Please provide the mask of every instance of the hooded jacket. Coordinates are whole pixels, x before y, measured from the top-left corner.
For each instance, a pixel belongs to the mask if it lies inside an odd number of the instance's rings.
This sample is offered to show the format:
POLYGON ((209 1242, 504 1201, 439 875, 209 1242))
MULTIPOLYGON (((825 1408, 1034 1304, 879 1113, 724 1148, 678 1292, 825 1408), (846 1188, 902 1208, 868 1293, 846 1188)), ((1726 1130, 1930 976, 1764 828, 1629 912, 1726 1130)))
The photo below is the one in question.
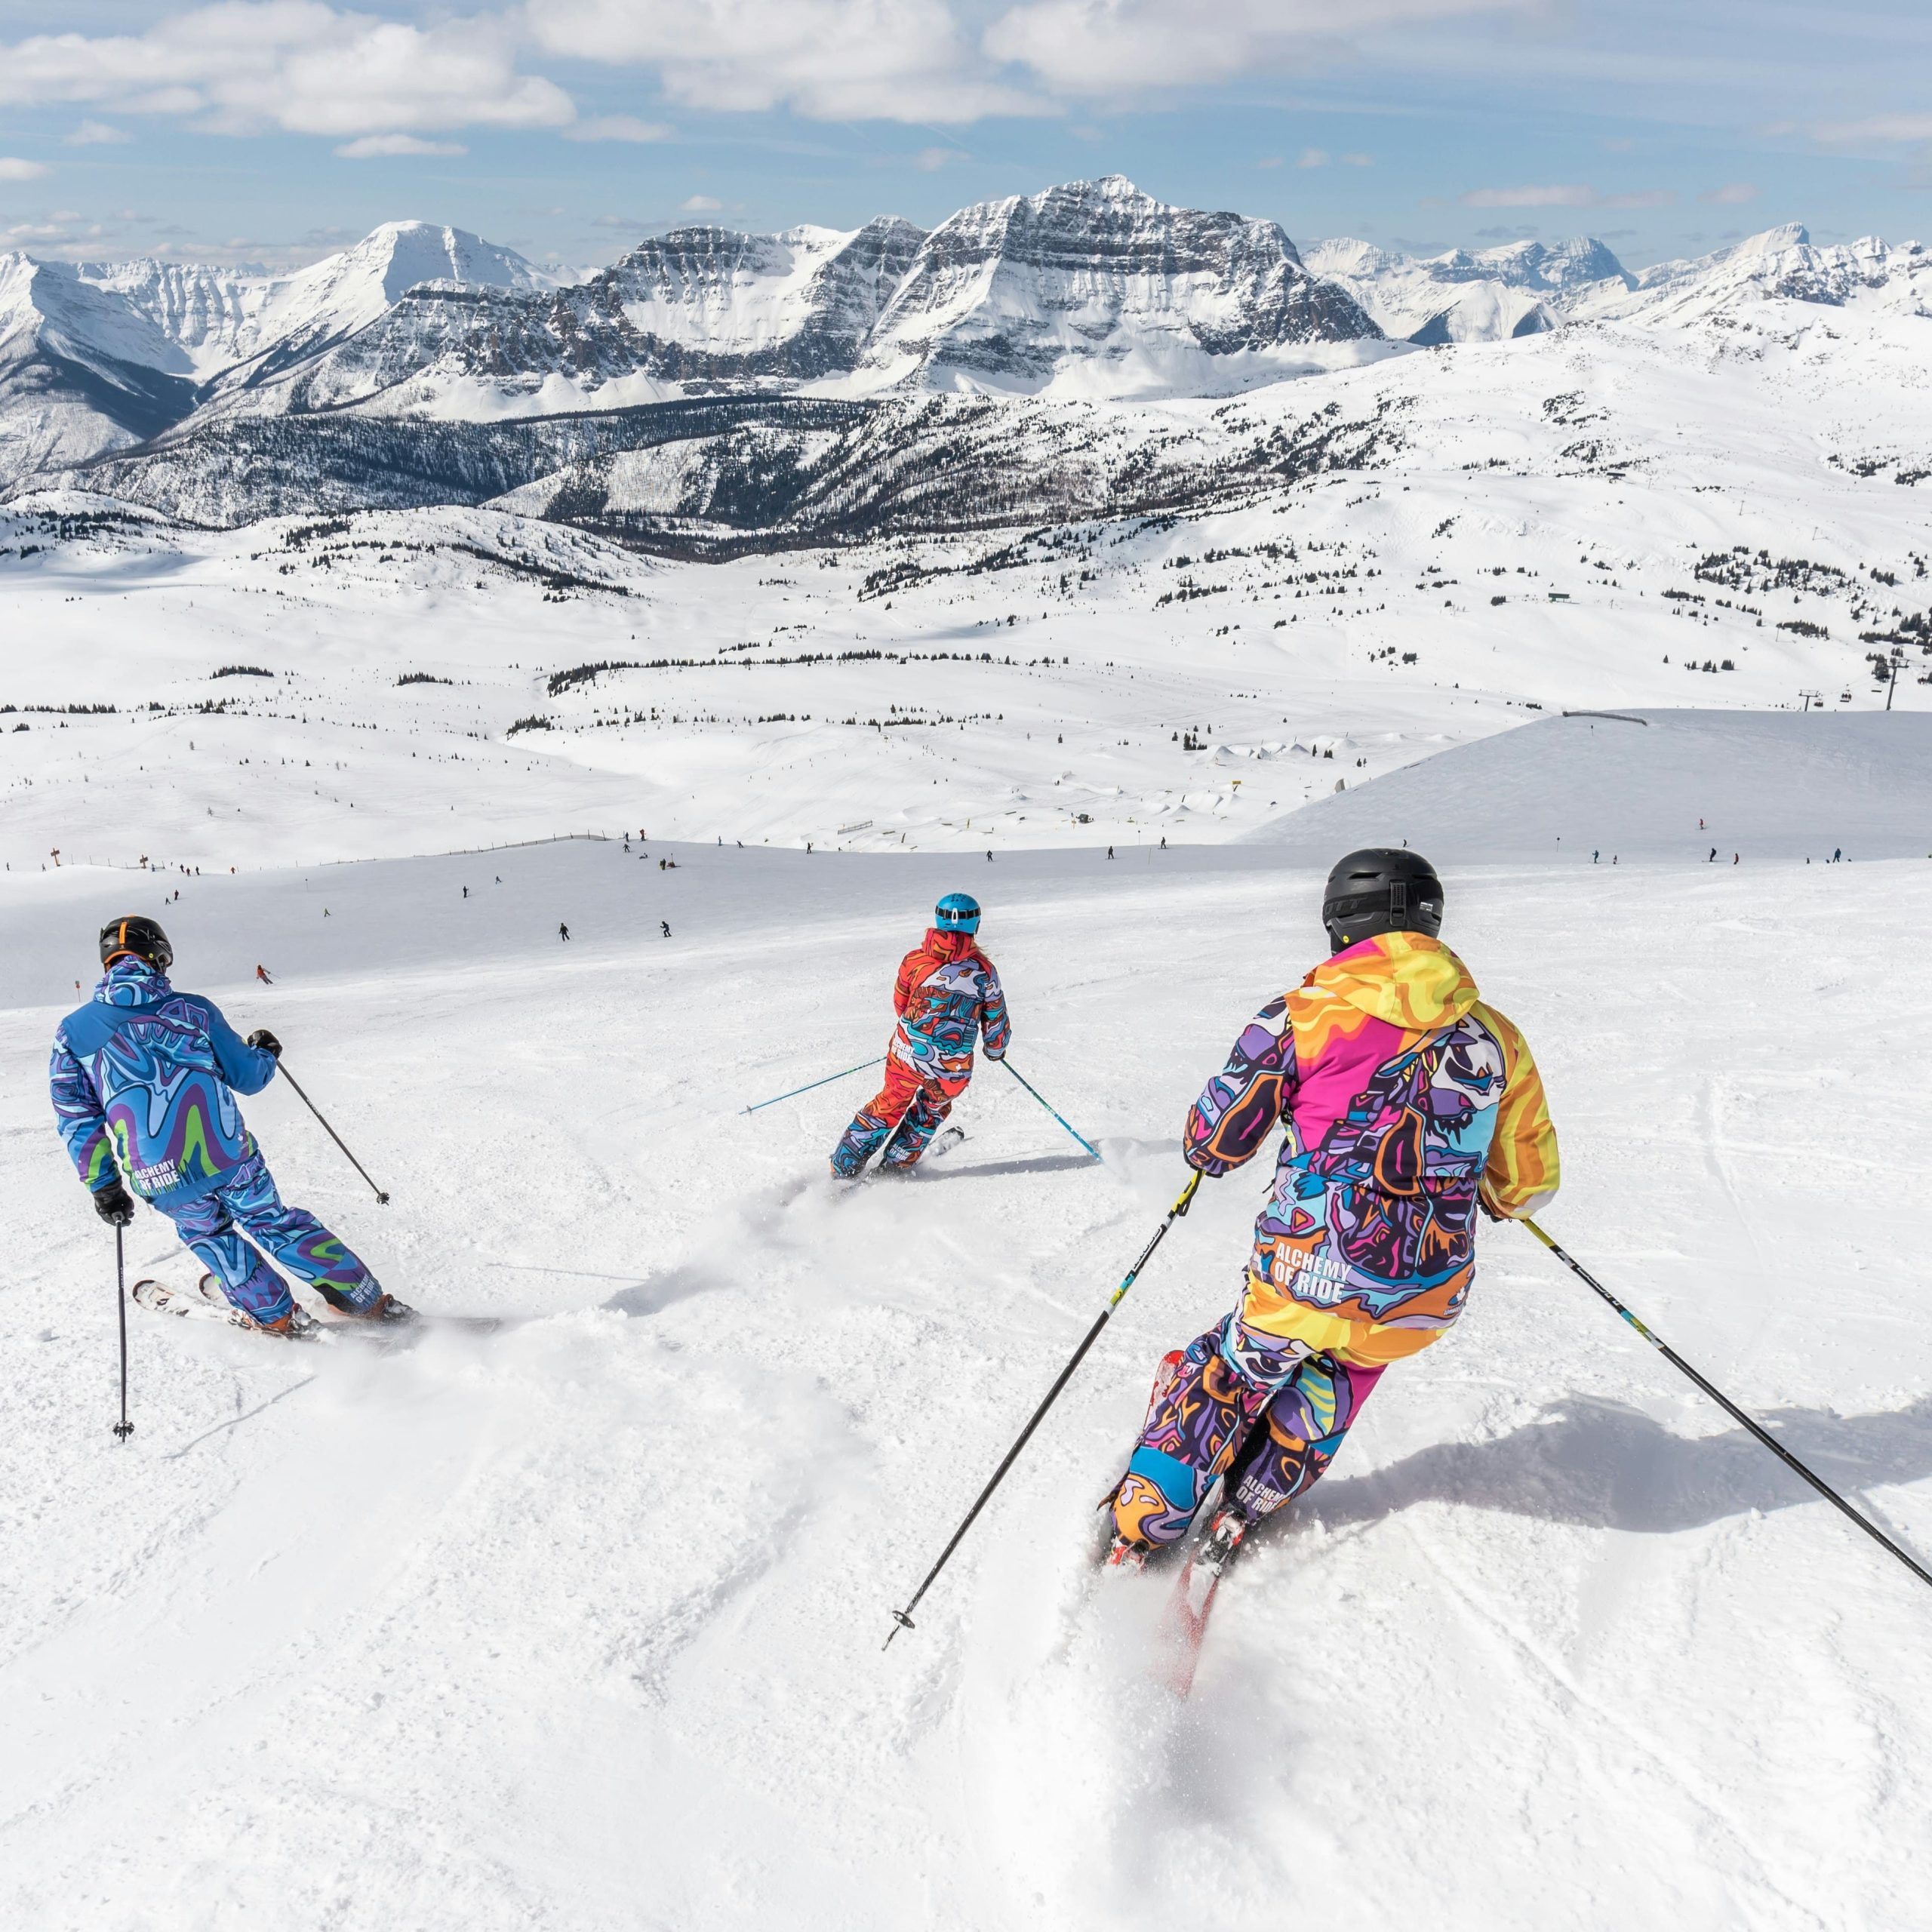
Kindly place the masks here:
POLYGON ((111 1184, 118 1168, 136 1194, 162 1205, 175 1206, 211 1190, 256 1150, 234 1096, 260 1091, 276 1072, 275 1057, 241 1040, 211 1001, 174 992, 165 976, 146 961, 123 956, 106 971, 88 1004, 65 1018, 55 1033, 49 1080, 58 1129, 83 1183, 93 1191, 111 1184))
POLYGON ((1401 931, 1374 937, 1333 956, 1257 1014, 1190 1112, 1184 1139, 1186 1159, 1204 1174, 1217 1176, 1250 1159, 1278 1119, 1286 1131, 1272 1195, 1257 1220, 1241 1319, 1251 1327, 1365 1365, 1397 1359, 1432 1343, 1460 1314, 1473 1274, 1473 1223, 1478 1200, 1500 1217, 1533 1214, 1559 1185, 1558 1151, 1540 1076, 1523 1036, 1505 1017, 1482 1004, 1467 968, 1439 940, 1401 931))
POLYGON ((906 955, 899 970, 894 995, 898 1024, 888 1053, 916 1070, 923 1078, 961 1088, 971 1075, 975 1037, 981 1038, 989 1056, 1002 1057, 1011 1038, 1011 1026, 998 974, 971 934, 929 928, 921 946, 906 955))

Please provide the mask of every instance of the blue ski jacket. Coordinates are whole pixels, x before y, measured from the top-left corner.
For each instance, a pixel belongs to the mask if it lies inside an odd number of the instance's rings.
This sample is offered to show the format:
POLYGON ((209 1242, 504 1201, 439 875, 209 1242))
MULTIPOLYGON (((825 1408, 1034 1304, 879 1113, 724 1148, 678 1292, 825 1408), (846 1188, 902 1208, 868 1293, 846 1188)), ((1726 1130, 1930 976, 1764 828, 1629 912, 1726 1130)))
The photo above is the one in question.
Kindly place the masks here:
POLYGON ((260 1092, 277 1070, 274 1055, 245 1044, 210 1000, 175 992, 165 976, 144 961, 123 957, 106 971, 89 1003, 68 1016, 57 1029, 50 1066, 50 1088, 58 1129, 83 1183, 95 1192, 113 1182, 118 1167, 135 1193, 158 1204, 176 1205, 208 1192, 257 1151, 234 1096, 260 1092))

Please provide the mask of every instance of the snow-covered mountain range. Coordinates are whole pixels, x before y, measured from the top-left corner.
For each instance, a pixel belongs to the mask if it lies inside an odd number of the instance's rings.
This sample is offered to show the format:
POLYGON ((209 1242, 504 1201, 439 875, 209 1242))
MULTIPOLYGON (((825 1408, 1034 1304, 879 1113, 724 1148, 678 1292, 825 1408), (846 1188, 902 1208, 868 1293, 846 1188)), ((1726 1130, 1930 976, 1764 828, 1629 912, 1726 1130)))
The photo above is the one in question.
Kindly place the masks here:
MULTIPOLYGON (((73 266, 0 256, 0 491, 48 481, 125 452, 177 474, 272 447, 277 509, 347 440, 359 472, 404 479, 354 501, 420 500, 408 478, 491 466, 494 425, 555 418, 563 457, 668 440, 634 412, 670 401, 795 398, 829 404, 946 395, 1118 403, 1232 395, 1294 377, 1333 373, 1423 348, 1509 341, 1575 323, 1692 328, 1783 301, 1922 318, 1932 312, 1932 255, 1915 244, 1817 246, 1800 226, 1781 227, 1706 257, 1632 272, 1592 238, 1412 258, 1349 239, 1296 246, 1276 223, 1165 205, 1116 175, 968 207, 929 232, 889 216, 848 232, 807 226, 767 236, 697 226, 648 240, 595 275, 561 284, 514 253, 452 228, 391 223, 342 254, 287 276, 146 261, 73 266), (462 445, 460 459, 418 460, 423 442, 462 445)), ((543 473, 512 461, 486 496, 543 473)))

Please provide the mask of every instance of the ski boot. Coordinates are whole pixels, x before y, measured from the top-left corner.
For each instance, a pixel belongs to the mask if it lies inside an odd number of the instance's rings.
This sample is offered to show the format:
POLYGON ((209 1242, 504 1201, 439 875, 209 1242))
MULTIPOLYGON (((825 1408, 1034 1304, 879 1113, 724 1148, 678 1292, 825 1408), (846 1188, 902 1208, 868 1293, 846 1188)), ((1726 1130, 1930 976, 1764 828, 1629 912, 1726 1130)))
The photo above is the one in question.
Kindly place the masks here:
POLYGON ((1129 1574, 1137 1574, 1144 1571, 1155 1552, 1155 1546, 1128 1537, 1115 1531, 1103 1559, 1103 1567, 1129 1574))
POLYGON ((219 1309, 239 1326, 276 1334, 292 1340, 310 1340, 318 1336, 322 1325, 298 1303, 293 1303, 289 1314, 273 1322, 257 1321, 231 1303, 215 1276, 205 1272, 199 1278, 196 1286, 202 1299, 219 1309))
POLYGON ((1218 1579, 1228 1566, 1253 1521, 1238 1505, 1229 1505, 1218 1510, 1192 1559, 1193 1569, 1210 1579, 1218 1579))
POLYGON ((343 1318, 378 1324, 400 1324, 411 1323, 419 1319, 418 1312, 386 1292, 379 1296, 377 1300, 365 1310, 339 1307, 336 1312, 343 1318))

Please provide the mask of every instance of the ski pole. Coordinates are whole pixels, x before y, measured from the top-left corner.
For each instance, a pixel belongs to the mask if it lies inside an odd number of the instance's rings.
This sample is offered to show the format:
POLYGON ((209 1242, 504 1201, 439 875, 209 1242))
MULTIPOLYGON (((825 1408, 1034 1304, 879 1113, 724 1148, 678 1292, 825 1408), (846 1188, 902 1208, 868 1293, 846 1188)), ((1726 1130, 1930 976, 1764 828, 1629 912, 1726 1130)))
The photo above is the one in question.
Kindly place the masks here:
POLYGON ((771 1099, 746 1108, 740 1111, 747 1115, 826 1084, 830 1084, 883 1062, 887 1056, 882 1054, 870 1060, 771 1099))
POLYGON ((1521 1224, 1651 1346, 1832 1506, 1888 1551, 1923 1583, 1932 1586, 1932 1574, 1781 1444, 1638 1318, 1533 1220, 1524 1217, 1521 1224))
POLYGON ((1097 1338, 1101 1331, 1175 1220, 1186 1214, 1202 1177, 1196 1171, 1189 1181, 1033 1413, 903 1610, 894 1610, 894 1627, 881 1648, 888 1647, 900 1630, 915 1628, 912 1614, 943 1568, 1097 1338))
POLYGON ((1086 1151, 1091 1156, 1097 1160, 1100 1158, 1097 1149, 1070 1125, 1011 1064, 1010 1061, 1001 1057, 1001 1062, 1020 1083, 1086 1151))
POLYGON ((118 1315, 119 1339, 120 1396, 120 1419, 112 1432, 123 1444, 133 1431, 134 1426, 128 1417, 128 1356, 124 1229, 117 1224, 115 1229, 118 1315))
POLYGON ((380 1204, 389 1204, 389 1194, 379 1188, 297 1081, 278 1060, 278 1063, 282 1078, 287 1080, 361 1177, 371 1186, 380 1204))

